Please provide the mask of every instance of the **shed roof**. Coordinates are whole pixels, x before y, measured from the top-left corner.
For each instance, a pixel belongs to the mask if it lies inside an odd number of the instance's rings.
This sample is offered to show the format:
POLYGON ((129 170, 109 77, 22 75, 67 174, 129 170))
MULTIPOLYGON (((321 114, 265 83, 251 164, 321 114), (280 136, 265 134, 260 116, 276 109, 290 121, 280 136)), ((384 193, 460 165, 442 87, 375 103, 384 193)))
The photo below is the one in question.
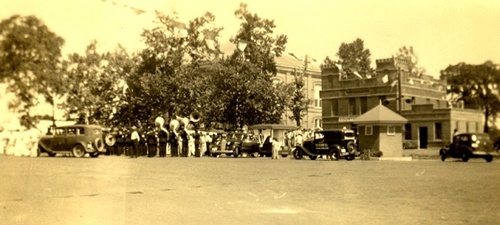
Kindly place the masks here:
POLYGON ((386 107, 380 104, 370 110, 362 115, 356 118, 353 122, 356 124, 402 124, 407 122, 408 120, 405 118, 386 107))

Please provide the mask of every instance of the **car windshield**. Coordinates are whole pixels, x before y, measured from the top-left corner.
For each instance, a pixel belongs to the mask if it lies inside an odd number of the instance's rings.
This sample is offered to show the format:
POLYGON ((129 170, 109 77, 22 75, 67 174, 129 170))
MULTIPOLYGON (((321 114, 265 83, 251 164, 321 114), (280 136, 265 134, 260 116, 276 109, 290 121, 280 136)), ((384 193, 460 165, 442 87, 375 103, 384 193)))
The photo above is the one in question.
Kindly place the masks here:
POLYGON ((475 134, 471 136, 472 141, 476 141, 477 140, 481 142, 488 142, 490 139, 488 135, 486 134, 475 134))

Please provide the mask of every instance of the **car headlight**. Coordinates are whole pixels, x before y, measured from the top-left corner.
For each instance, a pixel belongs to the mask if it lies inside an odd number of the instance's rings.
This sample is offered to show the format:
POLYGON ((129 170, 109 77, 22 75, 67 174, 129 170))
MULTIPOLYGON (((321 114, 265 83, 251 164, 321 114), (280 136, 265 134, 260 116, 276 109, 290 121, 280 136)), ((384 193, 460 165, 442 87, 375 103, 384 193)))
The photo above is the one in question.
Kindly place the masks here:
POLYGON ((87 146, 87 148, 92 148, 92 144, 90 143, 88 143, 87 146))

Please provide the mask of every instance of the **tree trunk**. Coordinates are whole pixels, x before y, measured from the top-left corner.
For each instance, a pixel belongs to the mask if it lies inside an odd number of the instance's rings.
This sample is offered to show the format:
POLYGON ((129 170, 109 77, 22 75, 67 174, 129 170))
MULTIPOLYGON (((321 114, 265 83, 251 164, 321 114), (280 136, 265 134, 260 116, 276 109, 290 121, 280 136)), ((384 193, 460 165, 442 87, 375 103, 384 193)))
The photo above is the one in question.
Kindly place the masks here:
POLYGON ((485 117, 484 128, 484 132, 487 133, 488 133, 489 129, 488 125, 489 115, 489 111, 488 107, 485 107, 485 117))

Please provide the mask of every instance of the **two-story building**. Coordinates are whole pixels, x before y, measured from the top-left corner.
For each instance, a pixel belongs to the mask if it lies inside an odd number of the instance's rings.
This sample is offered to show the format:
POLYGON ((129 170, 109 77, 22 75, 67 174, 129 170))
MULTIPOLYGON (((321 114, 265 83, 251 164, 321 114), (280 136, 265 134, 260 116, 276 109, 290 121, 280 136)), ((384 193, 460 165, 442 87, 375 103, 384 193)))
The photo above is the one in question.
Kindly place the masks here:
POLYGON ((379 104, 382 104, 406 118, 409 122, 404 126, 404 140, 415 142, 420 149, 435 146, 441 146, 445 143, 449 142, 455 129, 459 132, 482 132, 483 116, 481 111, 465 109, 459 106, 449 104, 446 97, 447 80, 436 79, 428 75, 416 75, 409 72, 408 62, 392 58, 376 60, 376 75, 357 76, 348 71, 341 70, 335 65, 325 65, 321 67, 322 88, 320 95, 323 103, 322 108, 323 129, 330 129, 347 127, 356 130, 356 126, 351 122, 356 118, 379 104))

